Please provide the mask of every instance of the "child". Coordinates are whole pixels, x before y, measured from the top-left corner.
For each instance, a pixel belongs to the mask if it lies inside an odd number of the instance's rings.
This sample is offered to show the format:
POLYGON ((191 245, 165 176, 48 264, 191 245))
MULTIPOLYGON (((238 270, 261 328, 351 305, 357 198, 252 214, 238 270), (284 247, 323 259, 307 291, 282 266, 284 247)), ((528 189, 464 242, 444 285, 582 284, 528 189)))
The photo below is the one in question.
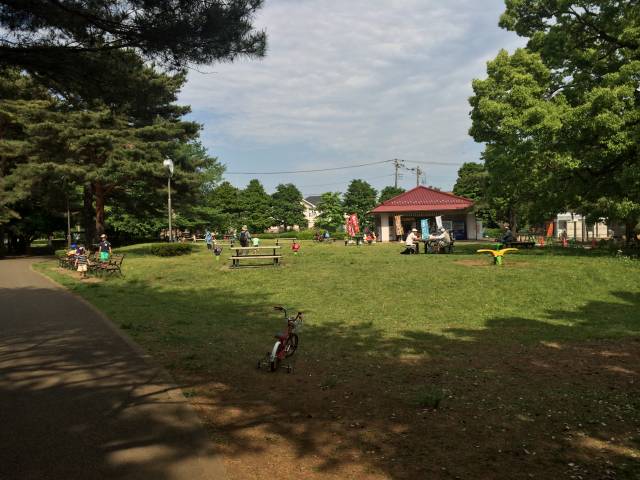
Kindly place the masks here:
POLYGON ((300 244, 296 241, 298 240, 294 240, 292 244, 292 250, 294 253, 294 255, 298 255, 297 254, 300 248, 300 244))
POLYGON ((80 246, 77 251, 76 258, 76 262, 77 270, 80 274, 81 279, 87 278, 87 272, 88 260, 84 246, 80 246))
POLYGON ((215 245, 213 249, 213 252, 215 256, 216 261, 219 261, 220 256, 222 252, 222 247, 217 245, 215 245))
MULTIPOLYGON (((255 248, 260 246, 260 239, 257 237, 253 237, 251 238, 252 246, 255 248)), ((253 255, 257 254, 257 250, 253 250, 253 255)))

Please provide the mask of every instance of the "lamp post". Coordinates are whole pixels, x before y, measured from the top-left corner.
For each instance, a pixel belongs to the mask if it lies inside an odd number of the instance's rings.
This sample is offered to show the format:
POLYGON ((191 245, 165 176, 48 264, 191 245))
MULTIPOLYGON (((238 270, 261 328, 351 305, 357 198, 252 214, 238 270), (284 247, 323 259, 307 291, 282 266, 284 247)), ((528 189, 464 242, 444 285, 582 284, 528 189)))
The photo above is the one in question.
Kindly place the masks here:
POLYGON ((167 168, 169 172, 168 181, 168 216, 169 238, 169 242, 173 242, 172 227, 172 221, 171 216, 172 218, 171 199, 171 178, 173 174, 174 169, 174 165, 172 160, 168 157, 163 161, 163 165, 167 168))

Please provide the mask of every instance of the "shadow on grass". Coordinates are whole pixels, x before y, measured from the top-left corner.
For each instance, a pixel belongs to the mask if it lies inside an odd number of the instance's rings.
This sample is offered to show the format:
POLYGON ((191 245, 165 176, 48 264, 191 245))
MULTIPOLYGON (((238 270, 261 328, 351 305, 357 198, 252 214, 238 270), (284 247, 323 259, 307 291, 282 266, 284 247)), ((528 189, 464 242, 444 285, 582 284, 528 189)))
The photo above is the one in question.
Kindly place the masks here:
MULTIPOLYGON (((254 472, 273 472, 283 479, 331 475, 337 478, 505 478, 609 478, 634 478, 639 473, 640 405, 640 342, 633 340, 575 342, 587 331, 595 338, 640 336, 640 295, 635 292, 613 291, 619 302, 592 301, 574 311, 549 311, 544 322, 519 317, 491 318, 483 330, 451 329, 443 336, 410 328, 392 337, 369 322, 349 326, 337 320, 314 324, 311 312, 295 360, 296 374, 257 372, 254 362, 270 347, 276 323, 268 318, 269 300, 254 293, 244 297, 217 287, 167 293, 141 282, 101 284, 99 297, 116 301, 127 288, 130 301, 128 316, 115 320, 171 370, 205 418, 217 451, 254 472), (195 298, 208 298, 209 311, 197 312, 195 298), (150 304, 163 306, 159 315, 143 315, 150 304), (273 458, 281 458, 283 465, 274 467, 273 458)), ((162 445, 172 453, 162 461, 137 466, 161 480, 169 462, 208 449, 206 442, 150 413, 119 427, 117 419, 127 411, 128 402, 153 402, 152 396, 137 400, 131 394, 147 377, 146 368, 109 372, 126 361, 97 340, 84 364, 103 372, 108 385, 101 388, 105 403, 93 396, 97 387, 84 381, 46 383, 65 375, 73 354, 60 340, 84 349, 87 336, 78 336, 79 323, 61 330, 54 324, 45 322, 4 334, 0 363, 4 380, 0 385, 8 405, 24 405, 9 410, 4 421, 24 430, 16 446, 3 441, 3 455, 16 455, 44 437, 44 448, 55 452, 55 441, 67 445, 59 458, 74 457, 75 450, 107 476, 122 473, 111 463, 111 450, 131 445, 162 445), (63 397, 82 399, 60 407, 59 415, 72 417, 79 408, 80 418, 53 435, 47 426, 48 407, 63 397), (104 417, 115 424, 90 436, 99 449, 90 450, 83 433, 94 427, 91 418, 78 405, 91 405, 91 410, 114 412, 104 417), (37 412, 25 431, 19 409, 37 412), (44 364, 46 381, 37 379, 44 364), (34 358, 22 350, 38 352, 34 358)), ((53 459, 46 456, 34 464, 41 467, 53 459)), ((38 292, 26 291, 18 294, 37 298, 38 292)))
MULTIPOLYGON (((286 451, 293 463, 306 465, 310 475, 364 478, 376 472, 386 478, 402 479, 452 477, 469 478, 561 478, 579 474, 585 478, 605 478, 611 471, 618 478, 633 478, 638 472, 640 410, 639 391, 640 342, 632 338, 640 335, 640 293, 615 291, 616 302, 592 301, 575 310, 548 311, 544 322, 518 317, 498 317, 488 320, 483 330, 449 329, 444 336, 414 329, 401 331, 393 338, 370 322, 350 326, 337 320, 315 324, 311 313, 295 361, 296 374, 259 372, 253 367, 260 354, 271 347, 269 334, 277 329, 265 320, 271 307, 259 298, 242 298, 221 289, 209 288, 202 292, 181 291, 172 298, 176 309, 188 312, 194 295, 210 297, 210 321, 194 318, 169 321, 169 335, 135 336, 159 355, 178 379, 196 383, 193 400, 203 414, 220 452, 258 471, 270 468, 272 458, 286 451), (624 338, 617 341, 575 341, 582 338, 624 338)), ((142 297, 161 302, 158 291, 138 284, 142 297)), ((298 475, 285 469, 280 475, 289 479, 298 475)))

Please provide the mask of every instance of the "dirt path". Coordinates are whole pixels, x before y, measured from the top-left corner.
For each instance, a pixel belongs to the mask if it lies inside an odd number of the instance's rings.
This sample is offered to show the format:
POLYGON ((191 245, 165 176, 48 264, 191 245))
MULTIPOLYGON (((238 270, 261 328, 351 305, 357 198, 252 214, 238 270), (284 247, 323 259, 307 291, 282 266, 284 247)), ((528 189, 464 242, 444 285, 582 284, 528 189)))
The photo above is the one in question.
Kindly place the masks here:
POLYGON ((199 420, 179 390, 163 372, 147 363, 139 349, 119 335, 113 326, 90 306, 31 270, 32 259, 0 260, 0 478, 41 479, 151 479, 156 480, 185 479, 226 479, 224 467, 199 420))

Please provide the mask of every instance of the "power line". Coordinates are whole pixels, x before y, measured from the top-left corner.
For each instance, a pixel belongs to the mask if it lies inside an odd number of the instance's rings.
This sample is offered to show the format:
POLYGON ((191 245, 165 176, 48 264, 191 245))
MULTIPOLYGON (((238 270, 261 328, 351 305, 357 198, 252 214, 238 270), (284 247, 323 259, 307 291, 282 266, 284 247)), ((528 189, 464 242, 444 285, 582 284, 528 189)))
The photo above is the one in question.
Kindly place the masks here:
MULTIPOLYGON (((348 180, 344 181, 331 183, 320 184, 308 185, 301 185, 297 187, 299 188, 321 187, 324 186, 343 185, 350 182, 352 180, 348 180)), ((364 181, 374 180, 378 179, 391 177, 395 175, 393 174, 388 174, 386 175, 379 176, 373 177, 371 177, 364 181)))
POLYGON ((404 162, 416 164, 421 165, 430 165, 451 166, 460 166, 464 164, 462 163, 450 163, 446 162, 430 161, 419 161, 403 160, 404 162))
POLYGON ((374 162, 352 165, 339 167, 335 167, 319 169, 300 170, 288 171, 259 172, 225 172, 225 174, 230 175, 270 175, 285 174, 308 173, 315 173, 319 172, 341 170, 361 167, 374 165, 392 162, 392 160, 386 160, 382 161, 374 162))

